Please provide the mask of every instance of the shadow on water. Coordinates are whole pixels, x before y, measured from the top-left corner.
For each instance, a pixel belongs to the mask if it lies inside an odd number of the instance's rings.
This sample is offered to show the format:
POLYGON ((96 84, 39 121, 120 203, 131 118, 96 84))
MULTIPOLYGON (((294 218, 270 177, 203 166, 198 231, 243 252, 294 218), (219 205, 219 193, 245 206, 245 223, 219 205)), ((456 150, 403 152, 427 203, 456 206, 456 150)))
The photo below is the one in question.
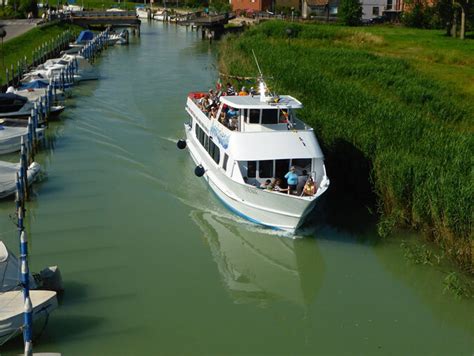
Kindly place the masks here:
POLYGON ((347 141, 339 140, 330 147, 323 147, 326 157, 325 162, 328 175, 331 181, 329 189, 321 198, 320 202, 309 216, 302 227, 303 231, 328 226, 339 231, 360 236, 374 236, 366 232, 373 232, 378 216, 374 213, 376 209, 376 196, 372 187, 370 173, 372 168, 371 163, 363 153, 347 141))
POLYGON ((249 229, 242 228, 225 218, 206 212, 195 210, 191 212, 192 219, 200 228, 209 247, 225 286, 235 303, 253 303, 264 306, 276 301, 289 301, 301 306, 310 305, 315 298, 321 286, 324 273, 324 265, 316 241, 307 239, 294 240, 280 237, 270 238, 263 233, 257 234, 249 229))
MULTIPOLYGON (((36 331, 33 338, 34 346, 37 351, 38 348, 49 349, 53 352, 56 347, 58 337, 63 341, 71 340, 83 337, 83 335, 91 333, 95 329, 101 326, 105 319, 96 316, 70 315, 66 316, 54 315, 54 318, 50 318, 46 324, 39 325, 35 324, 34 325, 36 331)), ((24 349, 22 337, 23 336, 19 335, 12 340, 0 349, 0 354, 4 356, 17 355, 24 349)))

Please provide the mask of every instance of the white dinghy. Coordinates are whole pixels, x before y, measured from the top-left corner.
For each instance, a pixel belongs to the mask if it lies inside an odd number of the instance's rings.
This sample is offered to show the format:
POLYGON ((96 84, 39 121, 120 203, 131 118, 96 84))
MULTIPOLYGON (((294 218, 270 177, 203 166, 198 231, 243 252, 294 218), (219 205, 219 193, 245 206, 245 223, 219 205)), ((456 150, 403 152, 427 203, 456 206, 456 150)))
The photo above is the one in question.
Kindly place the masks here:
MULTIPOLYGON (((13 163, 0 161, 0 199, 5 198, 14 194, 16 190, 16 174, 20 168, 20 163, 13 163)), ((34 162, 30 164, 27 170, 27 179, 29 185, 35 181, 41 169, 40 163, 34 162)))

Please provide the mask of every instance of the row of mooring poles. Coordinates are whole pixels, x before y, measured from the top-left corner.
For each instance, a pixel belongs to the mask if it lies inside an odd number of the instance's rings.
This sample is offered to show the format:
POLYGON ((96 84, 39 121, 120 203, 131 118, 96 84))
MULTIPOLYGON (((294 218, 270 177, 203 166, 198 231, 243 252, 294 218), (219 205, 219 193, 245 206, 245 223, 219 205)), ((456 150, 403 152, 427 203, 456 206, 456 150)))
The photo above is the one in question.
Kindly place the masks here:
POLYGON ((34 50, 31 55, 31 62, 28 62, 28 58, 25 56, 20 60, 18 60, 16 66, 11 63, 10 68, 5 68, 5 73, 6 85, 18 85, 23 74, 27 72, 30 66, 36 66, 44 62, 67 47, 71 38, 73 37, 72 31, 68 30, 61 34, 55 39, 52 39, 44 43, 34 50))
MULTIPOLYGON (((74 76, 78 70, 78 64, 77 59, 73 61, 56 76, 51 79, 45 91, 45 95, 41 96, 31 111, 31 115, 28 120, 28 128, 27 135, 21 138, 20 163, 20 167, 16 175, 16 203, 17 225, 20 244, 20 280, 23 291, 24 303, 24 317, 23 326, 24 356, 31 356, 33 348, 32 338, 33 332, 33 308, 30 296, 30 284, 28 260, 28 243, 24 225, 25 209, 25 202, 29 198, 28 167, 33 162, 39 146, 38 130, 40 122, 47 122, 53 103, 58 102, 57 90, 60 89, 63 91, 74 83, 74 76)), ((108 40, 108 30, 106 30, 84 47, 80 54, 89 60, 93 60, 98 53, 107 46, 108 40)), ((19 70, 17 78, 21 78, 21 73, 19 70)))
POLYGON ((103 49, 107 47, 108 43, 109 33, 109 29, 102 32, 92 40, 88 43, 80 50, 79 54, 88 60, 93 62, 96 57, 103 49))
MULTIPOLYGON (((20 279, 23 291, 24 303, 24 317, 23 328, 24 350, 24 355, 28 356, 32 355, 32 347, 33 309, 30 297, 30 285, 28 259, 28 248, 27 237, 24 226, 25 206, 25 201, 27 198, 25 193, 28 189, 26 171, 22 165, 16 177, 16 186, 17 190, 16 195, 16 202, 17 222, 18 232, 20 243, 20 279)), ((22 152, 21 156, 23 161, 25 146, 22 142, 22 152)))

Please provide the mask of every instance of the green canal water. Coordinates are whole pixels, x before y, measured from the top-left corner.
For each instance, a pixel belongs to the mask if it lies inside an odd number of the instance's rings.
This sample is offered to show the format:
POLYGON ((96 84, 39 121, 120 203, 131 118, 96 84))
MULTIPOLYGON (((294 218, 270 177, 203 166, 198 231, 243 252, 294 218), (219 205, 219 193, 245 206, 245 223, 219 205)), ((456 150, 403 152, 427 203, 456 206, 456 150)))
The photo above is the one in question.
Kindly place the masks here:
MULTIPOLYGON (((40 183, 35 185, 33 202, 28 204, 27 219, 30 235, 32 271, 48 265, 59 265, 64 279, 65 293, 59 309, 53 313, 45 330, 35 344, 35 352, 54 351, 65 355, 284 354, 318 354, 471 355, 474 351, 474 303, 443 293, 445 272, 438 268, 413 265, 406 260, 398 237, 378 243, 371 225, 344 211, 342 200, 339 220, 352 223, 319 224, 309 227, 305 237, 294 240, 243 221, 225 209, 202 181, 194 176, 192 162, 187 152, 176 150, 175 140, 183 136, 183 123, 188 119, 184 110, 186 93, 210 87, 216 78, 215 49, 186 28, 157 24, 143 24, 141 39, 133 38, 131 45, 107 50, 97 64, 102 76, 100 81, 82 84, 76 88, 61 122, 50 125, 48 147, 37 157, 45 172, 40 183)), ((17 251, 17 236, 9 216, 13 211, 13 200, 0 203, 1 237, 13 251, 17 251)), ((21 352, 21 341, 17 340, 1 350, 3 356, 21 352)))

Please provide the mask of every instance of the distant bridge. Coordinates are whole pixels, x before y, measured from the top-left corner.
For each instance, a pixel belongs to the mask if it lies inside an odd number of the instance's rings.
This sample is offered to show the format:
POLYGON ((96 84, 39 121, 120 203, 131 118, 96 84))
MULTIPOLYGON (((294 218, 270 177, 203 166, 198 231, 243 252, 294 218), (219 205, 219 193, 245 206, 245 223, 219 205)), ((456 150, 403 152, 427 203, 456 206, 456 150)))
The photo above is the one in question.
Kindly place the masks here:
POLYGON ((83 11, 79 12, 74 12, 70 14, 69 21, 80 26, 85 27, 97 26, 106 27, 134 27, 137 31, 138 35, 140 35, 140 29, 141 21, 137 16, 135 11, 83 11))

